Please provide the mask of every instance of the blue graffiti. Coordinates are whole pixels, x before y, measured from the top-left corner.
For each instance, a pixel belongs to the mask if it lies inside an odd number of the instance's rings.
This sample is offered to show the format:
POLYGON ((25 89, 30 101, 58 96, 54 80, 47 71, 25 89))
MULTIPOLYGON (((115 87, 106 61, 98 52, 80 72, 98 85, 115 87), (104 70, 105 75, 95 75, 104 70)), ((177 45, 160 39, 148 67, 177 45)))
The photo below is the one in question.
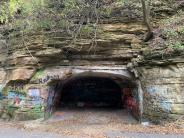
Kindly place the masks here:
POLYGON ((172 110, 171 109, 172 104, 167 102, 163 102, 159 104, 161 105, 160 106, 163 110, 168 112, 172 110))
POLYGON ((0 94, 2 94, 3 89, 3 85, 1 83, 0 85, 0 94))
POLYGON ((4 99, 3 98, 2 91, 2 85, 0 85, 0 100, 4 99))
POLYGON ((148 87, 147 90, 148 93, 153 94, 157 92, 157 89, 155 87, 151 86, 152 87, 148 87))
POLYGON ((23 94, 19 94, 19 93, 13 91, 9 91, 8 94, 8 99, 13 99, 17 97, 21 99, 21 100, 25 99, 25 96, 23 94))
POLYGON ((34 105, 39 105, 43 104, 43 99, 39 97, 35 99, 31 99, 31 104, 34 105))
POLYGON ((36 89, 29 89, 28 91, 28 95, 31 97, 40 97, 40 90, 35 88, 36 89))
POLYGON ((36 88, 31 88, 33 89, 29 89, 28 92, 29 98, 32 100, 30 100, 32 105, 39 105, 43 103, 43 99, 41 98, 40 97, 40 90, 36 88))
POLYGON ((161 97, 165 97, 166 93, 167 95, 168 93, 167 87, 161 86, 150 86, 148 87, 147 88, 147 93, 149 93, 151 95, 156 95, 161 97))
POLYGON ((4 99, 3 98, 3 96, 1 92, 0 94, 0 100, 4 99))

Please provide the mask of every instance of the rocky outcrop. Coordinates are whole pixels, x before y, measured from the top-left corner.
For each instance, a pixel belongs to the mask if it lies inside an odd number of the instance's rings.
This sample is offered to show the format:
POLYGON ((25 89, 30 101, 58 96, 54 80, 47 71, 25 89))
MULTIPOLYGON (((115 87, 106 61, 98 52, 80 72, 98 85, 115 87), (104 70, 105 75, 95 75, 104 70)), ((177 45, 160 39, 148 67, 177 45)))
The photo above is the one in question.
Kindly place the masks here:
POLYGON ((22 68, 17 68, 13 70, 10 72, 9 80, 14 81, 18 80, 22 80, 26 81, 30 79, 33 75, 35 71, 34 69, 22 68))
POLYGON ((4 58, 0 72, 0 78, 3 89, 3 93, 8 97, 8 105, 5 109, 11 109, 11 113, 8 112, 2 113, 8 117, 8 115, 16 120, 20 120, 35 119, 43 116, 45 111, 47 111, 48 101, 51 97, 49 94, 50 88, 49 82, 53 80, 62 80, 70 74, 74 75, 83 72, 103 72, 117 74, 132 77, 126 69, 126 65, 134 58, 135 58, 140 54, 142 39, 144 34, 147 30, 145 26, 140 23, 121 23, 116 24, 101 24, 100 27, 101 31, 95 41, 95 45, 93 45, 90 38, 77 39, 75 45, 71 45, 72 39, 67 35, 62 32, 57 31, 34 32, 21 36, 17 35, 8 41, 9 48, 7 53, 3 52, 1 54, 4 58), (32 97, 32 94, 38 98, 32 97), (125 68, 125 70, 121 69, 118 68, 125 68))
POLYGON ((178 65, 170 65, 162 67, 156 66, 151 68, 147 67, 139 68, 139 72, 141 73, 141 82, 143 87, 144 95, 144 115, 152 120, 156 121, 159 119, 160 120, 172 118, 178 118, 179 115, 184 115, 184 98, 183 100, 184 92, 183 93, 184 85, 183 81, 184 77, 184 64, 180 64, 178 65))
POLYGON ((0 77, 1 75, 0 79, 0 83, 4 83, 3 82, 5 79, 6 73, 4 69, 2 67, 0 70, 0 77))
POLYGON ((184 61, 182 57, 182 54, 177 56, 167 57, 165 54, 165 59, 163 54, 162 53, 163 58, 155 58, 160 56, 162 56, 157 53, 155 57, 155 52, 151 53, 153 54, 148 54, 138 60, 134 60, 135 69, 141 83, 143 91, 143 116, 148 119, 154 122, 159 123, 162 121, 171 121, 178 119, 184 115, 184 90, 183 92, 184 86, 184 81, 183 83, 184 77, 184 61))
MULTIPOLYGON (((4 67, 7 59, 7 45, 6 40, 1 34, 0 37, 0 83, 1 85, 5 81, 6 75, 6 71, 4 67)), ((0 88, 1 90, 1 86, 0 84, 0 88)))
POLYGON ((67 36, 61 32, 54 32, 34 33, 25 35, 23 38, 17 37, 8 42, 10 46, 11 44, 11 48, 9 50, 9 55, 6 61, 8 73, 8 80, 27 80, 31 79, 37 69, 44 68, 51 66, 70 66, 70 65, 74 66, 102 65, 106 66, 113 65, 126 65, 133 58, 137 57, 140 51, 142 37, 146 31, 146 27, 141 24, 132 24, 105 24, 100 26, 102 32, 95 41, 95 45, 93 45, 91 39, 88 38, 84 39, 78 39, 75 44, 76 45, 71 45, 72 40, 67 36), (22 42, 18 40, 23 39, 22 42), (24 46, 22 44, 24 40, 24 46))
MULTIPOLYGON (((184 82, 184 68, 183 51, 176 51, 172 53, 162 53, 161 49, 152 51, 150 48, 143 48, 143 44, 142 41, 147 30, 143 24, 140 14, 140 6, 135 4, 132 8, 136 7, 136 10, 129 7, 130 9, 120 7, 113 10, 110 17, 104 18, 103 22, 98 26, 99 30, 98 34, 95 40, 93 40, 84 34, 74 42, 71 36, 63 30, 58 29, 54 30, 34 31, 27 33, 21 35, 19 31, 13 30, 12 36, 7 39, 0 35, 0 99, 8 98, 7 99, 0 101, 0 116, 7 120, 12 117, 16 120, 35 119, 43 116, 49 107, 47 103, 51 104, 53 96, 51 83, 54 81, 60 81, 66 77, 80 73, 91 72, 112 74, 116 76, 123 76, 124 80, 130 79, 132 82, 136 81, 140 82, 139 90, 135 90, 138 94, 139 100, 143 99, 143 101, 139 101, 141 106, 143 104, 143 116, 155 122, 159 122, 161 120, 174 120, 184 115, 184 82), (142 88, 143 95, 139 94, 142 88), (12 112, 7 112, 10 108, 12 112), (134 74, 130 73, 132 70, 134 74), (131 15, 126 13, 131 13, 131 15), (148 51, 144 49, 149 49, 148 51)), ((151 14, 154 20, 154 26, 158 26, 158 19, 163 18, 168 15, 173 15, 177 10, 171 6, 175 6, 165 1, 154 1, 152 4, 151 14)), ((176 8, 182 8, 183 1, 180 0, 176 8)))

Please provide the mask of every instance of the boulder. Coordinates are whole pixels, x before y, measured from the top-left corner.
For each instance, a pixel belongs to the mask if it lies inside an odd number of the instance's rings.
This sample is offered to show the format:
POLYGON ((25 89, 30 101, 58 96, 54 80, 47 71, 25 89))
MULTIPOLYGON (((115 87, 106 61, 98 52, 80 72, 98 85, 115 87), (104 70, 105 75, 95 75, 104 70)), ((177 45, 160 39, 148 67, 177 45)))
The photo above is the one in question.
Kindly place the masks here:
POLYGON ((9 80, 13 81, 20 80, 26 81, 30 79, 32 77, 36 70, 35 68, 31 68, 21 67, 23 68, 18 68, 11 70, 11 73, 9 75, 9 80))

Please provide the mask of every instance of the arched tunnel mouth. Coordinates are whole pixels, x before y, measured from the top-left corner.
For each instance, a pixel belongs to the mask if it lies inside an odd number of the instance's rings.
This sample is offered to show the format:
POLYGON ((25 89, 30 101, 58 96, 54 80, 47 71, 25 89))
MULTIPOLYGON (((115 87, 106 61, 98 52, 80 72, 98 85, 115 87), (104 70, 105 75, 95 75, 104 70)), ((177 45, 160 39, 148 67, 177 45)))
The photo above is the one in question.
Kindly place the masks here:
POLYGON ((72 80, 63 87, 63 90, 61 96, 60 103, 60 107, 76 107, 83 108, 81 107, 92 108, 120 108, 123 106, 122 99, 121 89, 118 85, 118 84, 113 81, 113 80, 109 78, 99 77, 83 77, 81 78, 72 80))
MULTIPOLYGON (((131 81, 126 78, 119 78, 114 76, 108 77, 110 76, 87 75, 83 75, 85 76, 80 76, 72 77, 64 81, 60 82, 59 81, 55 87, 55 92, 56 92, 53 103, 55 113, 53 114, 59 114, 68 112, 76 113, 72 115, 76 116, 79 112, 82 114, 88 114, 87 111, 93 112, 97 113, 102 112, 106 114, 111 113, 109 114, 115 113, 119 114, 119 117, 121 117, 121 113, 119 112, 123 112, 123 114, 127 114, 128 118, 131 116, 133 119, 133 115, 137 120, 138 118, 138 103, 133 102, 135 107, 129 107, 131 102, 135 101, 137 97, 136 97, 135 93, 136 87, 131 81)), ((104 115, 103 113, 102 116, 104 115)))

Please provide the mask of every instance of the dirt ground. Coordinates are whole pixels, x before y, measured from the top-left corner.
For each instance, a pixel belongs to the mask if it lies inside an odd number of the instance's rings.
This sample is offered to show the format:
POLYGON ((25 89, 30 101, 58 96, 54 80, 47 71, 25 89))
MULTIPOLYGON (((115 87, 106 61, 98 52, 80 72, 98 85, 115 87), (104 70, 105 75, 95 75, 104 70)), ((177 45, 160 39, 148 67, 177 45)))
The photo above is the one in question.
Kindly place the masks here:
POLYGON ((180 121, 174 123, 170 123, 163 125, 153 125, 145 126, 140 124, 127 112, 123 110, 107 109, 103 110, 99 109, 62 109, 64 110, 57 111, 50 119, 46 121, 40 120, 21 122, 0 122, 0 128, 3 127, 3 128, 7 127, 10 128, 12 127, 29 132, 35 131, 51 133, 56 134, 61 136, 61 138, 65 137, 78 138, 113 138, 134 137, 141 137, 145 136, 146 137, 156 137, 165 138, 162 136, 175 137, 184 137, 184 123, 180 121))

